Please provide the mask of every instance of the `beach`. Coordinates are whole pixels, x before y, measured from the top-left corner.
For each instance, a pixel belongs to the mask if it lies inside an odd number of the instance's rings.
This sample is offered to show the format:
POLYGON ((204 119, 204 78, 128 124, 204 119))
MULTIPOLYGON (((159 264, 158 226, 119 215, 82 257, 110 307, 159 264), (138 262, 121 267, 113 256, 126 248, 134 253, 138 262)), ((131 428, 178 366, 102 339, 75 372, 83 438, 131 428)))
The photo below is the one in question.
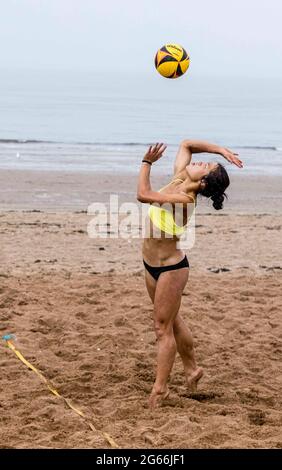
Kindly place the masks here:
MULTIPOLYGON (((12 462, 7 449, 47 449, 51 454, 53 449, 98 449, 91 453, 91 463, 130 465, 126 449, 150 449, 133 454, 151 456, 140 464, 189 464, 204 452, 181 452, 185 449, 282 449, 282 329, 281 325, 282 245, 282 68, 281 1, 266 2, 184 2, 142 1, 106 2, 36 1, 1 2, 0 149, 0 447, 12 462), (142 248, 149 206, 137 200, 137 186, 140 200, 158 200, 149 190, 159 191, 171 182, 176 168, 175 196, 172 185, 165 190, 164 200, 186 200, 185 212, 175 203, 174 220, 153 207, 150 232, 180 233, 185 220, 187 226, 174 255, 172 243, 151 242, 143 255, 154 273, 165 267, 155 298, 155 312, 146 288, 142 248), (181 357, 177 354, 167 383, 169 394, 163 387, 175 347, 169 320, 179 312, 173 310, 181 298, 180 314, 191 331, 194 341, 196 366, 191 342, 178 321, 173 325, 178 348, 185 360, 186 382, 181 357), (186 255, 189 263, 189 279, 180 295, 181 284, 187 277, 186 255), (220 207, 223 191, 227 194, 221 211, 212 206, 220 207), (200 376, 197 390, 192 387, 200 376)), ((151 296, 154 285, 146 275, 151 296)))
MULTIPOLYGON (((86 230, 92 217, 86 208, 95 201, 108 205, 111 193, 118 194, 121 202, 135 202, 137 174, 133 174, 48 171, 2 169, 0 173, 0 229, 1 243, 0 262, 0 336, 10 333, 16 334, 16 347, 53 385, 58 392, 95 423, 96 432, 90 429, 86 422, 52 393, 34 372, 30 371, 1 340, 0 425, 0 447, 5 448, 108 448, 103 433, 107 433, 122 448, 282 448, 281 377, 281 288, 282 274, 281 251, 282 209, 281 176, 237 175, 233 177, 224 211, 215 211, 203 200, 198 203, 196 214, 196 243, 188 253, 191 270, 182 300, 181 314, 192 330, 198 363, 205 371, 197 392, 192 394, 186 390, 181 362, 178 356, 170 378, 170 394, 162 406, 153 411, 148 410, 147 402, 154 379, 156 359, 156 343, 152 319, 152 307, 145 288, 141 251, 141 239, 110 238, 110 227, 107 238, 90 238, 86 230)), ((156 188, 167 181, 167 176, 153 176, 153 183, 156 188)))

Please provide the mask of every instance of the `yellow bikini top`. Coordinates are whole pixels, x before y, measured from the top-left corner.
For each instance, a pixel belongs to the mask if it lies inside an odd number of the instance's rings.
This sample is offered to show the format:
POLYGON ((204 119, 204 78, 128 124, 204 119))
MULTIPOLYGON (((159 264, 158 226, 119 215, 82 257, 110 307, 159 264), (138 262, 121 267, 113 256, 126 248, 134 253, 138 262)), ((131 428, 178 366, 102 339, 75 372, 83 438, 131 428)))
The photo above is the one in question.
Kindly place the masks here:
MULTIPOLYGON (((148 214, 153 224, 160 230, 172 236, 180 236, 185 232, 186 225, 181 227, 176 224, 172 213, 165 209, 151 204, 149 209, 148 214)), ((185 182, 180 178, 176 178, 167 185, 161 188, 159 191, 160 192, 174 182, 177 181, 185 182)), ((195 200, 193 196, 188 195, 182 191, 181 193, 186 195, 189 198, 193 199, 193 203, 195 204, 195 200)))

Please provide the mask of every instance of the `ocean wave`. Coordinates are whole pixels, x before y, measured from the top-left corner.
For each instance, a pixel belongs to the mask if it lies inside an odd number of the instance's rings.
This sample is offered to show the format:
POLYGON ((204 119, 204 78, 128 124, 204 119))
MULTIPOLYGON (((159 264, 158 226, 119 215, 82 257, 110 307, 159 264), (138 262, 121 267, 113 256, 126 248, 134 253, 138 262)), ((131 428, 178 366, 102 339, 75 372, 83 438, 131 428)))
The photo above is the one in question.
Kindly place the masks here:
MULTIPOLYGON (((152 145, 152 143, 140 142, 104 142, 70 141, 55 141, 47 140, 25 139, 0 139, 0 144, 43 144, 78 145, 82 145, 105 146, 143 146, 152 145)), ((177 145, 175 144, 169 144, 172 145, 177 145)))
POLYGON ((260 150, 268 150, 279 151, 279 147, 271 146, 233 146, 233 148, 240 149, 260 150))
MULTIPOLYGON (((122 147, 120 146, 129 147, 141 147, 152 145, 152 142, 108 142, 72 141, 56 141, 48 140, 26 139, 0 139, 0 144, 42 144, 65 145, 78 145, 84 146, 88 145, 100 147, 122 147)), ((258 150, 263 150, 282 151, 282 147, 271 146, 247 145, 228 145, 226 146, 235 149, 258 150)), ((172 143, 167 143, 167 145, 173 146, 177 146, 180 144, 172 143)))
POLYGON ((0 139, 0 143, 9 144, 19 144, 44 143, 55 143, 53 144, 59 143, 59 142, 43 140, 27 139, 0 139))

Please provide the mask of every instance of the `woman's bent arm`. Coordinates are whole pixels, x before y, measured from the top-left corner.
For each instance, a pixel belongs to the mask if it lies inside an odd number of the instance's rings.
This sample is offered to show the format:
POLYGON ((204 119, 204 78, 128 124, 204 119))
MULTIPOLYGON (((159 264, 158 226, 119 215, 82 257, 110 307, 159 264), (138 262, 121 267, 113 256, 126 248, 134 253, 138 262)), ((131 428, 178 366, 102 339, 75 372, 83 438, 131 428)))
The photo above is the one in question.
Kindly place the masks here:
POLYGON ((204 141, 192 140, 187 140, 182 141, 179 147, 178 152, 176 156, 174 167, 174 174, 178 174, 186 168, 186 166, 190 164, 192 157, 192 153, 199 153, 204 152, 211 153, 222 154, 223 148, 215 144, 209 143, 204 141))
POLYGON ((139 174, 138 184, 137 193, 137 199, 141 202, 145 202, 140 200, 151 191, 150 176, 151 165, 147 163, 142 163, 139 174))
POLYGON ((215 144, 204 141, 196 140, 187 140, 183 142, 190 150, 192 154, 195 153, 200 153, 204 152, 208 153, 221 154, 223 153, 224 148, 215 144))
POLYGON ((203 153, 201 152, 209 153, 218 154, 225 158, 229 162, 241 168, 243 167, 242 161, 238 158, 238 154, 235 153, 227 148, 211 143, 205 141, 195 140, 187 140, 182 141, 180 145, 175 161, 174 170, 174 174, 178 173, 186 168, 186 166, 190 164, 192 158, 192 154, 197 153, 203 153))
POLYGON ((163 144, 157 144, 153 147, 150 147, 148 151, 145 155, 140 169, 138 182, 137 197, 138 201, 145 203, 156 203, 160 204, 169 203, 186 203, 191 202, 187 200, 188 195, 176 193, 172 194, 167 194, 156 192, 152 190, 150 182, 150 178, 151 164, 157 161, 161 157, 163 153, 166 148, 163 144))

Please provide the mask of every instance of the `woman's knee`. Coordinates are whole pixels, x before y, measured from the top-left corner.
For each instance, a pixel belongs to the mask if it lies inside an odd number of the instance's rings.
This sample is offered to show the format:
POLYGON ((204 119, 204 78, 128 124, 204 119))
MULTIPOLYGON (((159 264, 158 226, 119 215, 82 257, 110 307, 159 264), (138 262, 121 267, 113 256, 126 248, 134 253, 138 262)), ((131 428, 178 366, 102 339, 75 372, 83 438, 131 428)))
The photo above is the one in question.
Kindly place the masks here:
POLYGON ((170 335, 174 336, 173 329, 173 322, 170 321, 168 322, 162 319, 155 319, 154 322, 154 326, 157 338, 160 339, 165 336, 170 335))

